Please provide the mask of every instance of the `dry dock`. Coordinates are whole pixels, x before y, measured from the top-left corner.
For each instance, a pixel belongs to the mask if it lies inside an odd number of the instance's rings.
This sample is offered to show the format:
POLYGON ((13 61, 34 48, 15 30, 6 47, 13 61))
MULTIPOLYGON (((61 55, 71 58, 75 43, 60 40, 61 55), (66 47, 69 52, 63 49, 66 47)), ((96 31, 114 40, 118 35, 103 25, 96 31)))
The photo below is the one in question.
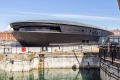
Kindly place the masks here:
POLYGON ((99 60, 98 53, 82 53, 79 51, 73 51, 71 52, 53 52, 55 53, 47 52, 36 53, 22 54, 0 54, 0 69, 8 71, 29 71, 33 69, 46 68, 48 69, 53 68, 71 68, 75 69, 80 68, 99 68, 100 66, 99 60))

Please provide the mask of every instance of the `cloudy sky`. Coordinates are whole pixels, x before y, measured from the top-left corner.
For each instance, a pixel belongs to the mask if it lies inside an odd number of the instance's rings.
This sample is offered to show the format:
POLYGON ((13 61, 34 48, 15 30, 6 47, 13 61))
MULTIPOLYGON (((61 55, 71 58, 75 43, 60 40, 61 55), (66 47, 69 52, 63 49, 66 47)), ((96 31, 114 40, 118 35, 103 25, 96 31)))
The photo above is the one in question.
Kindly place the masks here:
POLYGON ((107 29, 109 30, 119 28, 120 30, 120 12, 118 8, 117 0, 0 0, 0 31, 4 31, 6 30, 8 25, 13 22, 19 21, 32 20, 64 20, 75 21, 89 24, 97 26, 102 28, 107 29))

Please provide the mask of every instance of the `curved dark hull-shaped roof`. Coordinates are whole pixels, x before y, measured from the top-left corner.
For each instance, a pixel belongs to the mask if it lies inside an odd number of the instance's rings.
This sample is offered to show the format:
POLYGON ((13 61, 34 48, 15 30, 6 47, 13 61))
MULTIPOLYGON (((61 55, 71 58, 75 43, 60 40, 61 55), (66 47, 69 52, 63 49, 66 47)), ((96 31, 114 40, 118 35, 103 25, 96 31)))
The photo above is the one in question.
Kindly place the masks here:
POLYGON ((98 28, 97 27, 86 24, 74 22, 62 21, 46 20, 42 20, 38 21, 33 21, 17 22, 9 24, 11 25, 11 27, 15 30, 12 32, 15 37, 20 43, 22 46, 31 47, 48 46, 55 44, 55 45, 58 44, 68 44, 72 43, 85 44, 97 44, 99 39, 99 37, 111 35, 112 33, 106 30, 98 28))
MULTIPOLYGON (((50 24, 48 25, 53 24, 56 25, 54 24, 59 25, 67 25, 80 26, 91 28, 99 29, 103 30, 105 30, 96 26, 83 23, 70 21, 56 20, 29 20, 27 21, 23 21, 15 22, 10 24, 12 28, 21 28, 24 24, 25 26, 32 25, 36 25, 37 26, 43 24, 50 24), (20 25, 21 25, 21 26, 20 27, 20 25)), ((105 31, 107 31, 106 29, 105 31)))

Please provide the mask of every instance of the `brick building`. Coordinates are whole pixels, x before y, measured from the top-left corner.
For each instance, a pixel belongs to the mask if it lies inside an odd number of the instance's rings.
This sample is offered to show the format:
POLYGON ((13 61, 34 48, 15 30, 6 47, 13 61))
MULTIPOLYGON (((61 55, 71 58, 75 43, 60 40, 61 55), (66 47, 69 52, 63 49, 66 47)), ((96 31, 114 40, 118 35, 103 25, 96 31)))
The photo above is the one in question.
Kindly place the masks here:
POLYGON ((12 42, 16 41, 16 40, 12 34, 10 33, 12 32, 0 32, 0 43, 7 42, 12 42))
POLYGON ((115 29, 110 31, 113 32, 115 36, 116 35, 120 35, 120 29, 115 29))

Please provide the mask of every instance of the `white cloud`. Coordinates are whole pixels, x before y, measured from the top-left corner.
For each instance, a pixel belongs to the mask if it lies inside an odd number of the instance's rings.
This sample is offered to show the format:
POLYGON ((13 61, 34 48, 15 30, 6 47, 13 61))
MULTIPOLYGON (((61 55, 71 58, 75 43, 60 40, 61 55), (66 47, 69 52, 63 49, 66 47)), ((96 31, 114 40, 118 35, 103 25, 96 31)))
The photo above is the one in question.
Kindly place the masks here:
POLYGON ((80 19, 93 20, 110 20, 115 21, 116 20, 120 20, 120 18, 109 17, 97 16, 81 15, 77 14, 59 14, 55 13, 57 14, 53 13, 44 13, 30 12, 25 12, 17 11, 13 11, 19 13, 23 15, 39 15, 44 16, 48 16, 52 17, 50 16, 55 17, 68 18, 80 19))
POLYGON ((20 15, 8 14, 4 14, 0 15, 0 16, 4 17, 3 16, 7 17, 5 16, 10 17, 11 16, 12 17, 16 17, 20 16, 20 17, 25 15, 20 15))
POLYGON ((108 17, 97 16, 93 16, 83 15, 76 15, 64 14, 53 14, 53 16, 60 17, 71 18, 82 19, 95 20, 120 20, 120 19, 116 18, 108 17))
POLYGON ((120 18, 114 17, 98 16, 85 15, 77 14, 70 14, 56 13, 42 13, 34 12, 30 12, 18 11, 10 11, 10 13, 12 12, 12 14, 5 14, 0 15, 1 16, 7 16, 16 17, 20 17, 24 16, 22 17, 26 16, 24 17, 32 16, 32 17, 36 16, 40 16, 45 17, 43 16, 48 17, 52 17, 61 18, 65 18, 70 19, 68 18, 79 19, 92 20, 100 20, 113 21, 119 21, 120 19, 120 18))
POLYGON ((13 31, 13 30, 10 26, 9 24, 5 30, 6 31, 13 31))

